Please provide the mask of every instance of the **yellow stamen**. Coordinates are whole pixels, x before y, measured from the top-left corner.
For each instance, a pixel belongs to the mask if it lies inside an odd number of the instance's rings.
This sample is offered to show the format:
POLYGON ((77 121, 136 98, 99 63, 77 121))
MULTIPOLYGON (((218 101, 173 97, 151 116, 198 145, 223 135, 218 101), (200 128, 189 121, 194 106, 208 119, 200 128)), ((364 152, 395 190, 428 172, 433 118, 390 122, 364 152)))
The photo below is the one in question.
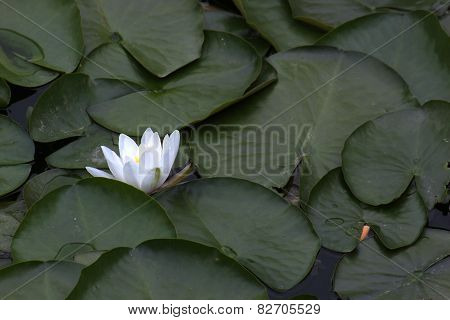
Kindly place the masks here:
POLYGON ((135 162, 139 164, 140 162, 140 157, 139 156, 135 156, 134 159, 135 162))

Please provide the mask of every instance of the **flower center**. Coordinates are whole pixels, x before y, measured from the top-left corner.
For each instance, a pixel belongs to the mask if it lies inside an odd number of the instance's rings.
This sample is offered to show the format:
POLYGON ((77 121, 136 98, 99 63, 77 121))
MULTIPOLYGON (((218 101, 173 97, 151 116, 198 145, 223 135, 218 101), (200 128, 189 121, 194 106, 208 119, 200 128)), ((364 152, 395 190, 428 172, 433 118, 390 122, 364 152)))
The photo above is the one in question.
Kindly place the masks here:
POLYGON ((140 163, 140 158, 138 155, 134 157, 134 161, 138 164, 140 163))

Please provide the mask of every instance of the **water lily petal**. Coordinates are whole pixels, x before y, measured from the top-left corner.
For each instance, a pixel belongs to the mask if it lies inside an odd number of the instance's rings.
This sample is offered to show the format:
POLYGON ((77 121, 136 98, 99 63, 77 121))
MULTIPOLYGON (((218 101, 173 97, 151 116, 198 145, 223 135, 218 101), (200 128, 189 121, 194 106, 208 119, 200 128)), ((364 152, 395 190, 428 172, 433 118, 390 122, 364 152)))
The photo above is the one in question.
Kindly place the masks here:
POLYGON ((124 134, 120 134, 119 137, 119 148, 120 156, 124 164, 130 160, 134 160, 137 157, 139 156, 139 149, 137 145, 133 139, 124 134))
POLYGON ((162 146, 163 151, 162 156, 161 176, 158 182, 158 187, 162 185, 168 177, 170 173, 173 163, 173 161, 171 164, 171 144, 169 135, 165 135, 162 146))
POLYGON ((149 171, 144 177, 141 182, 141 186, 140 187, 144 192, 149 193, 154 190, 157 186, 156 176, 155 176, 157 172, 157 168, 154 169, 149 171))
POLYGON ((180 143, 180 132, 177 130, 175 130, 170 136, 170 163, 171 163, 170 167, 172 167, 177 155, 179 149, 180 143))
POLYGON ((123 168, 123 164, 121 158, 113 151, 106 147, 102 146, 101 148, 102 150, 110 170, 113 175, 117 180, 124 181, 123 168))
POLYGON ((110 174, 101 170, 94 168, 90 167, 86 167, 86 169, 89 173, 90 174, 94 177, 99 177, 111 179, 114 179, 114 177, 110 174))
POLYGON ((133 161, 126 162, 123 168, 124 178, 124 182, 135 187, 136 188, 140 189, 141 186, 139 174, 139 165, 133 161))
POLYGON ((145 146, 150 144, 152 139, 153 139, 153 134, 154 134, 152 129, 150 128, 148 128, 144 133, 141 139, 141 145, 143 145, 145 146))

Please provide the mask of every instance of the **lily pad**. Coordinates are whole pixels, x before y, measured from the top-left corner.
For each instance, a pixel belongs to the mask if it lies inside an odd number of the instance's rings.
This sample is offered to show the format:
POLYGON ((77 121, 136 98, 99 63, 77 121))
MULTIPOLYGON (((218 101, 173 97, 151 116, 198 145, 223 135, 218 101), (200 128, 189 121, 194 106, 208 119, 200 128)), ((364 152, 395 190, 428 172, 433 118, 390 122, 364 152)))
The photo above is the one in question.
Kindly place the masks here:
POLYGON ((408 84, 412 92, 422 104, 431 100, 439 100, 450 101, 450 42, 448 36, 442 29, 437 18, 428 12, 421 12, 375 14, 358 19, 345 24, 331 32, 319 41, 319 44, 335 46, 342 49, 359 51, 375 57, 383 62, 399 73, 408 84), (433 48, 433 54, 430 54, 430 48, 433 48))
POLYGON ((284 200, 273 192, 259 185, 244 180, 228 178, 212 178, 208 179, 195 180, 170 189, 157 197, 174 224, 179 238, 190 240, 216 247, 224 254, 237 261, 251 271, 260 279, 272 288, 279 290, 286 290, 294 286, 306 276, 312 267, 320 246, 318 239, 305 215, 297 208, 290 205, 284 200))
POLYGON ((80 276, 83 266, 79 264, 68 262, 27 262, 13 265, 0 270, 0 299, 23 300, 61 300, 66 298, 75 286, 80 276))
POLYGON ((287 0, 273 0, 269 1, 251 0, 235 0, 235 4, 239 9, 249 25, 254 28, 274 46, 278 52, 301 46, 310 45, 322 36, 322 32, 317 29, 292 18, 290 8, 287 0))
POLYGON ((102 101, 119 97, 135 91, 135 89, 132 85, 118 81, 112 80, 101 80, 93 81, 87 75, 75 73, 63 76, 53 83, 40 97, 31 115, 29 123, 30 133, 34 140, 40 142, 51 142, 71 137, 82 136, 85 132, 92 122, 85 110, 88 106, 102 101))
POLYGON ((43 85, 55 79, 59 74, 58 72, 43 68, 33 63, 33 61, 42 60, 44 58, 42 49, 36 42, 14 31, 6 29, 0 29, 0 73, 3 78, 16 85, 27 87, 34 87, 43 85))
POLYGON ((141 300, 148 299, 164 300, 169 299, 195 300, 232 299, 267 299, 267 293, 264 286, 253 276, 236 262, 220 253, 218 250, 183 240, 151 240, 133 249, 119 248, 104 254, 92 265, 83 270, 79 283, 69 297, 71 299, 137 299, 141 300))
POLYGON ((450 232, 436 229, 427 229, 420 239, 413 245, 406 248, 393 251, 385 249, 373 238, 367 240, 354 252, 343 257, 336 270, 334 281, 334 290, 344 299, 398 299, 411 300, 434 299, 447 299, 450 295, 450 258, 450 232))
MULTIPOLYGON (((91 106, 88 110, 90 116, 99 124, 113 131, 135 136, 140 135, 149 127, 161 133, 171 132, 175 129, 197 122, 224 108, 229 104, 242 97, 249 86, 256 80, 261 70, 261 59, 247 42, 231 34, 219 32, 209 31, 204 34, 206 36, 201 59, 167 77, 149 85, 147 91, 138 92, 91 106)), ((118 74, 125 75, 124 65, 111 69, 113 75, 119 70, 118 74)), ((110 78, 110 74, 106 73, 103 77, 110 78)), ((94 77, 99 77, 98 73, 94 77)))
POLYGON ((337 27, 344 23, 357 18, 379 12, 393 11, 436 10, 440 8, 444 8, 444 1, 438 0, 423 0, 419 1, 399 0, 308 0, 289 0, 293 14, 295 18, 327 30, 337 27))
POLYGON ((264 56, 268 51, 271 45, 265 40, 254 30, 248 26, 244 18, 240 15, 223 10, 213 9, 215 10, 206 10, 204 13, 204 20, 205 18, 204 26, 205 30, 228 32, 238 36, 249 42, 257 51, 260 56, 264 56))
POLYGON ((2 108, 6 107, 9 103, 11 96, 11 92, 9 87, 7 83, 2 79, 0 79, 0 108, 2 108))
POLYGON ((303 47, 271 56, 268 61, 278 72, 278 81, 240 103, 231 107, 208 119, 190 140, 193 152, 193 159, 202 176, 231 176, 246 179, 267 186, 284 187, 301 159, 301 188, 303 201, 307 201, 310 190, 327 172, 341 165, 341 153, 346 139, 354 130, 367 121, 388 112, 414 107, 417 103, 410 93, 406 84, 397 74, 377 60, 355 52, 347 52, 328 47, 303 47))
POLYGON ((111 180, 100 178, 93 178, 80 181, 72 186, 62 187, 48 194, 31 208, 16 234, 12 244, 12 254, 15 262, 34 260, 39 260, 43 261, 56 259, 61 260, 70 257, 83 248, 90 247, 95 251, 108 250, 118 247, 127 246, 133 247, 146 240, 158 238, 170 238, 175 236, 174 228, 161 207, 151 198, 142 192, 126 184, 111 180))
POLYGON ((366 123, 353 133, 346 142, 342 155, 344 176, 353 194, 363 202, 373 205, 387 204, 396 199, 403 193, 414 178, 418 191, 428 208, 432 208, 436 203, 444 199, 447 185, 450 181, 450 169, 448 165, 450 161, 450 103, 434 101, 428 103, 421 109, 406 110, 388 114, 366 123))
POLYGON ((198 58, 200 54, 203 41, 203 19, 201 7, 198 1, 194 0, 145 0, 137 2, 125 2, 121 0, 77 0, 81 11, 84 36, 89 52, 99 45, 111 42, 117 42, 125 49, 148 70, 159 77, 164 77, 176 70, 198 58), (132 23, 130 23, 129 17, 132 17, 132 23))
MULTIPOLYGON (((26 183, 24 187, 24 199, 28 208, 29 208, 35 203, 42 198, 47 194, 63 186, 72 185, 79 181, 82 177, 82 173, 73 172, 66 170, 52 169, 35 176, 26 183)), ((90 177, 86 172, 86 177, 90 177)))
MULTIPOLYGON (((37 59, 34 57, 29 61, 36 65, 60 72, 72 72, 77 66, 81 58, 83 50, 83 43, 79 10, 74 0, 68 0, 64 1, 56 0, 44 0, 40 1, 28 0, 2 0, 0 3, 0 29, 6 29, 11 30, 32 40, 42 49, 42 56, 37 59)), ((14 50, 16 44, 12 43, 10 48, 14 50)))
POLYGON ((5 116, 0 115, 0 196, 15 190, 23 184, 27 178, 31 169, 31 165, 27 163, 34 160, 34 144, 25 131, 24 131, 15 123, 5 116))
POLYGON ((0 254, 10 252, 10 248, 13 237, 16 231, 24 217, 26 212, 26 206, 24 202, 19 200, 14 202, 0 202, 0 254))
POLYGON ((54 152, 46 158, 46 162, 53 167, 65 169, 83 169, 88 166, 99 168, 108 168, 107 164, 101 149, 101 146, 105 146, 117 152, 118 148, 114 141, 116 134, 99 126, 93 124, 85 130, 84 136, 54 152))
POLYGON ((427 215, 428 211, 414 187, 410 188, 401 198, 389 205, 375 207, 366 205, 354 197, 345 183, 341 170, 339 167, 331 171, 314 187, 309 200, 308 216, 320 238, 323 246, 331 250, 342 252, 350 252, 358 246, 361 233, 364 225, 369 225, 384 246, 390 249, 395 249, 412 244, 420 235, 427 222, 427 215))

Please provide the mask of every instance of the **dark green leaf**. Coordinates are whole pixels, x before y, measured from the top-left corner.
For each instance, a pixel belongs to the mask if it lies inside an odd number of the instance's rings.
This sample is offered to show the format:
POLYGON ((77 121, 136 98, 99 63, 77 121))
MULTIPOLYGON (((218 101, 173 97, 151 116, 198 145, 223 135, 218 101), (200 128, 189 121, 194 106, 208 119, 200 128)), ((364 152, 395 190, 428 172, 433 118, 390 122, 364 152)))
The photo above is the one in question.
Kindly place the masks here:
POLYGON ((411 300, 434 299, 450 299, 450 232, 436 229, 426 229, 421 238, 413 245, 409 247, 392 251, 386 249, 373 238, 364 241, 355 252, 345 256, 338 265, 334 280, 334 289, 342 298, 359 299, 398 299, 411 300))
POLYGON ((322 242, 322 246, 335 251, 350 252, 358 246, 362 230, 364 225, 369 225, 384 245, 391 250, 409 245, 418 238, 426 224, 428 211, 418 193, 412 188, 398 200, 391 204, 377 207, 369 206, 359 201, 353 196, 345 183, 340 167, 329 172, 313 189, 309 200, 308 215, 322 242))
POLYGON ((6 107, 9 103, 11 96, 11 92, 9 87, 7 83, 2 79, 0 79, 0 108, 2 108, 6 107))
POLYGON ((259 185, 244 180, 228 178, 212 178, 208 179, 195 180, 168 190, 157 198, 165 209, 173 222, 180 238, 199 242, 217 248, 224 254, 237 261, 251 271, 269 286, 278 290, 286 290, 292 287, 303 279, 311 269, 320 246, 319 242, 309 222, 299 209, 290 205, 284 200, 273 192, 259 185))
POLYGON ((163 210, 154 200, 138 190, 126 184, 111 180, 99 178, 81 180, 74 185, 60 188, 48 194, 31 208, 16 234, 13 241, 12 250, 14 261, 66 259, 70 258, 80 250, 90 247, 93 251, 108 250, 118 247, 125 246, 133 247, 146 240, 158 238, 170 238, 174 236, 174 228, 163 210))
POLYGON ((84 270, 77 286, 71 294, 69 299, 140 299, 177 299, 193 300, 198 299, 267 299, 267 294, 263 285, 253 276, 231 259, 221 254, 218 250, 183 240, 151 240, 133 249, 120 248, 104 254, 92 265, 84 270))
POLYGON ((398 198, 403 193, 414 177, 418 191, 428 208, 431 208, 445 197, 446 187, 450 180, 450 169, 447 165, 450 161, 450 103, 434 101, 428 103, 421 109, 406 110, 388 114, 366 123, 353 133, 346 142, 342 155, 344 176, 353 194, 363 202, 373 205, 387 204, 398 198))
POLYGON ((13 237, 16 231, 24 217, 25 216, 26 208, 24 201, 20 201, 13 202, 0 202, 0 253, 6 253, 10 252, 10 248, 13 237))

